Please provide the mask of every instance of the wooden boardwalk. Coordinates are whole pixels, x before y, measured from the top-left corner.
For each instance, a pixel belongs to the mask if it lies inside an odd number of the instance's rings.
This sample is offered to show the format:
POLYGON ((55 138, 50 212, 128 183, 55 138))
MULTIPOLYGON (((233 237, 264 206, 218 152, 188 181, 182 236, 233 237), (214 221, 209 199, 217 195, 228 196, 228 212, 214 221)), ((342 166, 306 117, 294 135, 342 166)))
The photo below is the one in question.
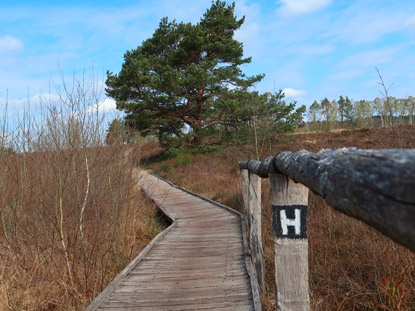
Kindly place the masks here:
POLYGON ((97 310, 107 311, 134 310, 152 311, 183 310, 203 310, 238 311, 250 310, 257 311, 261 309, 259 300, 258 289, 252 270, 251 262, 247 252, 246 238, 244 232, 245 228, 240 214, 228 208, 174 186, 154 176, 146 174, 140 178, 140 184, 149 197, 173 220, 172 224, 155 238, 144 250, 100 295, 87 309, 88 311, 97 310))

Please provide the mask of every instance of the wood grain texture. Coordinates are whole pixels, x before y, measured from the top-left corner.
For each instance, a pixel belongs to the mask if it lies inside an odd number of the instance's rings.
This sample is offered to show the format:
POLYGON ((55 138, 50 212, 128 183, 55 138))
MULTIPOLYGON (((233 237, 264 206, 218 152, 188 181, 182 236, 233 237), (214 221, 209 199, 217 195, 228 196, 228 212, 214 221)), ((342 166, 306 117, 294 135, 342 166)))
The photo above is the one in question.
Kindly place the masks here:
POLYGON ((132 269, 125 273, 115 285, 103 295, 97 307, 88 310, 114 311, 129 310, 157 311, 168 310, 261 310, 258 297, 251 280, 247 259, 247 253, 242 232, 244 225, 238 213, 223 208, 219 205, 180 189, 154 176, 147 174, 141 178, 140 184, 146 193, 174 222, 169 231, 160 238, 132 269))
POLYGON ((287 237, 285 238, 278 235, 278 228, 281 224, 275 223, 277 218, 274 213, 281 211, 273 207, 308 206, 308 188, 298 183, 296 183, 288 177, 280 174, 270 174, 271 196, 271 201, 273 208, 274 245, 275 257, 276 303, 276 307, 277 311, 289 311, 293 310, 300 311, 306 311, 310 310, 308 275, 308 242, 306 238, 296 239, 287 237))
POLYGON ((238 167, 248 169, 262 177, 267 177, 272 173, 281 173, 300 183, 304 184, 317 194, 323 197, 330 206, 375 228, 390 238, 411 250, 415 252, 415 150, 390 149, 378 150, 365 150, 354 148, 344 148, 340 149, 324 149, 317 153, 302 150, 298 152, 283 152, 274 156, 272 160, 268 158, 261 162, 253 160, 240 162, 238 167))
POLYGON ((375 228, 392 239, 415 252, 415 150, 362 150, 351 148, 348 149, 323 150, 318 153, 313 153, 302 151, 295 153, 285 152, 278 155, 274 160, 279 170, 294 180, 303 184, 324 198, 327 203, 336 209, 348 215, 358 219, 375 228))
POLYGON ((253 173, 248 172, 248 181, 247 185, 248 191, 248 212, 249 236, 252 262, 254 267, 261 295, 265 293, 265 270, 264 255, 262 241, 262 222, 261 218, 262 213, 261 198, 261 178, 253 173))
MULTIPOLYGON (((246 217, 249 213, 249 171, 246 169, 240 169, 241 181, 242 190, 244 209, 244 214, 246 217)), ((249 219, 247 219, 248 222, 247 225, 249 229, 249 219)))
POLYGON ((267 157, 267 158, 262 161, 262 162, 256 160, 240 161, 239 164, 240 169, 246 169, 255 174, 263 178, 268 178, 269 174, 271 173, 275 173, 275 170, 273 164, 274 158, 272 157, 267 157))

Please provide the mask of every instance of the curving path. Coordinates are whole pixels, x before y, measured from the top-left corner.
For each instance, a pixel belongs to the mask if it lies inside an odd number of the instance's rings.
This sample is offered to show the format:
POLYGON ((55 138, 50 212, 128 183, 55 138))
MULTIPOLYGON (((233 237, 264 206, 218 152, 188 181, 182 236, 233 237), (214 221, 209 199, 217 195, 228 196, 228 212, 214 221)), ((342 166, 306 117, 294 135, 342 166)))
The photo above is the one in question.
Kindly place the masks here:
POLYGON ((261 310, 256 283, 253 276, 250 259, 247 255, 246 239, 242 233, 245 229, 240 214, 226 207, 180 188, 152 175, 143 174, 140 179, 140 185, 146 193, 173 221, 172 225, 156 237, 146 248, 109 286, 87 309, 88 311, 97 310, 107 311, 134 310, 152 311, 177 310, 213 310, 228 311, 261 310))

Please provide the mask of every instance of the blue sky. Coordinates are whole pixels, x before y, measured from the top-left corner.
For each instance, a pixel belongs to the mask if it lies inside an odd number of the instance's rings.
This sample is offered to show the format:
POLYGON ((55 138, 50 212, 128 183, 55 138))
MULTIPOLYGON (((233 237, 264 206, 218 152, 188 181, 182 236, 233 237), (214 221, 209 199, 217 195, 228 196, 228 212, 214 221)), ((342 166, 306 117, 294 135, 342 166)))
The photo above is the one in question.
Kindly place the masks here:
MULTIPOLYGON (((252 63, 243 67, 247 74, 265 73, 266 77, 255 87, 262 92, 284 89, 288 98, 309 106, 312 102, 323 98, 336 99, 342 94, 356 100, 380 97, 376 66, 380 70, 387 84, 391 86, 390 95, 401 98, 415 94, 415 0, 388 1, 376 0, 345 1, 327 0, 282 0, 277 1, 236 1, 236 14, 240 17, 246 15, 246 21, 236 35, 237 39, 243 42, 246 56, 252 56, 252 63)), ((59 81, 59 67, 67 75, 91 71, 92 65, 102 84, 105 79, 105 71, 119 72, 125 51, 136 47, 153 33, 162 17, 167 16, 178 21, 197 22, 212 1, 177 0, 161 1, 87 1, 14 1, 2 0, 0 4, 0 109, 7 96, 9 103, 19 106, 28 95, 35 101, 39 93, 54 93, 49 88, 51 81, 59 81)), ((108 109, 114 107, 110 100, 101 107, 108 109)))

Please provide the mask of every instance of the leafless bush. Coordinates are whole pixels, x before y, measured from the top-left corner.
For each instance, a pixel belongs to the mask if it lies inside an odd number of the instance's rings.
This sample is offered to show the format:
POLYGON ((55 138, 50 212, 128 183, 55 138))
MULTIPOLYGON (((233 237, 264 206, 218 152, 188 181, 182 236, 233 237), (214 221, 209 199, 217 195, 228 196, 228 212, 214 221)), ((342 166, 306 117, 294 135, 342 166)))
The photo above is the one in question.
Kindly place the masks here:
POLYGON ((44 96, 34 113, 26 110, 14 124, 13 130, 7 130, 7 114, 2 119, 2 138, 12 134, 12 139, 8 139, 8 148, 12 147, 16 154, 0 154, 0 310, 68 310, 80 309, 91 301, 129 260, 132 255, 142 244, 134 231, 140 221, 133 200, 137 196, 131 175, 131 166, 124 158, 125 148, 105 146, 104 119, 96 107, 99 102, 100 94, 95 78, 90 79, 73 77, 68 83, 62 74, 62 88, 56 87, 57 97, 44 96))

